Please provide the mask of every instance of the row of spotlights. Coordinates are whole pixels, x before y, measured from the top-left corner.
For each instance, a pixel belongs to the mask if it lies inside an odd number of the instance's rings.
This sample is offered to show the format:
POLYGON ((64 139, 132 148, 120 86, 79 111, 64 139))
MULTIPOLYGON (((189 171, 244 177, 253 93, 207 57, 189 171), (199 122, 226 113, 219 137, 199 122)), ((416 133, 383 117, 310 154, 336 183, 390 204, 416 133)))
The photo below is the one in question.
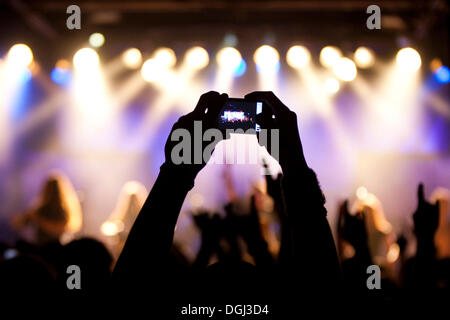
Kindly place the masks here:
MULTIPOLYGON (((356 67, 363 68, 371 67, 375 61, 375 57, 373 51, 365 47, 358 48, 355 52, 352 60, 343 56, 338 47, 327 46, 320 51, 320 61, 322 65, 332 70, 337 78, 344 81, 352 81, 356 76, 357 71, 356 67)), ((259 72, 263 74, 273 73, 279 70, 279 54, 276 49, 268 45, 263 45, 256 50, 253 57, 259 72)), ((397 54, 396 61, 399 69, 406 71, 417 71, 421 66, 421 55, 414 49, 409 47, 401 49, 397 54)), ((227 47, 220 50, 216 57, 220 69, 234 71, 241 66, 243 59, 238 50, 232 47, 227 47)), ((8 61, 14 65, 21 67, 28 67, 33 61, 33 52, 26 44, 14 44, 8 52, 8 61)), ((307 48, 296 44, 287 51, 286 58, 288 65, 296 69, 303 69, 311 62, 311 54, 307 48)), ((73 59, 74 69, 89 69, 99 65, 99 57, 96 51, 90 48, 83 48, 76 52, 73 59)), ((208 52, 204 48, 196 46, 188 50, 185 56, 185 64, 192 69, 201 69, 207 66, 209 62, 208 52)), ((169 48, 159 48, 151 58, 155 61, 146 65, 158 64, 158 67, 171 68, 176 64, 176 56, 173 50, 169 48)), ((142 65, 142 54, 137 48, 130 48, 123 53, 122 58, 123 63, 129 68, 136 69, 142 65)), ((98 46, 104 43, 104 36, 100 34, 91 34, 90 41, 92 46, 98 46)))

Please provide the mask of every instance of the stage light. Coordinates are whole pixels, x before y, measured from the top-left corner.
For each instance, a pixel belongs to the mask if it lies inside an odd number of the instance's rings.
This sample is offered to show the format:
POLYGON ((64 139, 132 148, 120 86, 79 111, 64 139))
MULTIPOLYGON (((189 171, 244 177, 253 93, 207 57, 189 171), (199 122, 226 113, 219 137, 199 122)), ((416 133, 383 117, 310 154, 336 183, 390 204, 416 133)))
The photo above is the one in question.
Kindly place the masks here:
POLYGON ((142 55, 140 51, 136 48, 130 48, 125 51, 122 55, 122 60, 125 66, 131 69, 136 69, 141 65, 142 59, 142 55))
POLYGON ((276 49, 268 45, 263 45, 256 50, 254 54, 254 60, 256 64, 258 72, 262 74, 273 74, 278 71, 280 66, 279 61, 279 54, 276 49))
POLYGON ((207 66, 209 62, 209 57, 208 53, 204 48, 197 46, 192 48, 191 48, 186 52, 185 59, 186 62, 188 67, 199 70, 207 66))
POLYGON ((430 63, 430 68, 432 72, 436 72, 439 68, 443 66, 443 65, 442 61, 438 58, 434 58, 430 63))
POLYGON ((412 71, 412 72, 416 71, 420 68, 421 64, 421 58, 419 54, 415 49, 408 47, 402 49, 398 51, 396 58, 396 61, 399 68, 404 71, 412 71))
POLYGON ((59 59, 55 64, 55 68, 68 69, 70 69, 70 62, 68 60, 64 59, 59 59))
POLYGON ((231 72, 232 73, 240 66, 242 58, 241 55, 237 49, 230 47, 225 47, 220 50, 217 54, 216 59, 219 66, 222 70, 231 72))
POLYGON ((169 48, 163 47, 161 47, 155 51, 153 59, 154 58, 162 67, 167 68, 172 68, 176 63, 176 56, 173 50, 169 48))
POLYGON ((450 73, 449 68, 445 66, 442 66, 436 70, 435 75, 437 81, 444 84, 449 83, 450 79, 450 73))
POLYGON ((142 78, 146 81, 151 83, 156 81, 162 78, 167 71, 167 68, 166 68, 159 63, 160 62, 153 58, 146 60, 142 66, 141 71, 142 78))
POLYGON ((69 84, 71 79, 71 73, 69 69, 65 67, 66 66, 62 63, 57 63, 55 67, 51 72, 51 80, 57 84, 64 86, 69 84))
POLYGON ((338 92, 340 88, 340 86, 339 81, 334 78, 328 78, 325 82, 324 87, 325 85, 325 90, 330 94, 334 94, 338 92))
POLYGON ((320 61, 323 66, 329 68, 334 66, 334 64, 338 62, 342 55, 341 51, 336 47, 330 46, 326 46, 321 50, 320 55, 320 61))
POLYGON ((26 67, 30 65, 32 63, 33 59, 33 54, 31 50, 27 45, 23 44, 14 44, 10 49, 8 53, 7 60, 10 65, 21 68, 22 67, 26 67))
POLYGON ((87 71, 98 68, 99 62, 99 57, 96 51, 90 48, 82 48, 76 52, 73 58, 73 63, 76 70, 78 71, 82 70, 87 71))
POLYGON ((309 50, 305 47, 303 46, 295 45, 290 48, 287 53, 286 58, 287 62, 292 68, 297 69, 302 69, 308 65, 310 63, 311 57, 309 50))
POLYGON ((238 42, 238 39, 236 35, 231 33, 227 33, 224 38, 223 45, 226 47, 233 47, 237 46, 238 42))
POLYGON ((242 57, 239 65, 238 68, 234 70, 233 75, 235 77, 240 77, 245 74, 247 67, 247 65, 244 59, 242 57))
POLYGON ((367 198, 368 194, 368 192, 366 188, 362 186, 361 186, 359 187, 358 187, 356 191, 356 195, 358 199, 363 200, 367 198))
POLYGON ((356 65, 360 68, 368 68, 374 65, 375 59, 374 54, 372 50, 366 47, 360 47, 354 52, 354 57, 356 65))
POLYGON ((124 227, 124 226, 123 222, 119 220, 114 220, 116 221, 108 221, 104 222, 101 226, 101 231, 104 235, 109 236, 114 236, 123 231, 124 227))
POLYGON ((353 61, 351 59, 343 57, 338 60, 333 67, 333 71, 338 78, 344 81, 350 81, 354 80, 357 74, 357 70, 355 65, 353 61))
POLYGON ((99 33, 94 33, 90 35, 89 40, 89 44, 93 47, 98 48, 102 46, 105 42, 105 38, 103 34, 99 33))

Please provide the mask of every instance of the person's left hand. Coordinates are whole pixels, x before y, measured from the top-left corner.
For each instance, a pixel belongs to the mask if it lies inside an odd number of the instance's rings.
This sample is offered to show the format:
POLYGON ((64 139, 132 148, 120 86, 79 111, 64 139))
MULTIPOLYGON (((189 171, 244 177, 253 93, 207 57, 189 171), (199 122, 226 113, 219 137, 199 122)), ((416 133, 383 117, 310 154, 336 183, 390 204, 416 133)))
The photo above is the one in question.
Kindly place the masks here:
POLYGON ((173 126, 165 145, 165 162, 163 166, 178 170, 183 174, 189 175, 191 178, 195 178, 198 173, 206 164, 215 147, 224 137, 223 133, 217 128, 219 114, 222 107, 228 98, 227 94, 221 94, 211 91, 202 95, 193 111, 179 118, 173 126), (209 129, 217 129, 216 134, 212 137, 204 137, 204 133, 209 129), (203 138, 209 138, 209 141, 203 141, 203 138), (219 132, 221 133, 219 138, 219 132))

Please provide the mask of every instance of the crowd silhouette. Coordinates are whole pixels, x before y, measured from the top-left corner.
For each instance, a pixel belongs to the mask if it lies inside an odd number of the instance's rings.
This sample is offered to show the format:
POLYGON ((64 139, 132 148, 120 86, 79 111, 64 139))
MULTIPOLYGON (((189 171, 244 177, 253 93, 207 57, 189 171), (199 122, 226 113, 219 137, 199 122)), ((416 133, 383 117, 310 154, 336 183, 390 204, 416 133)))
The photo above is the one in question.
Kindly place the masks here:
MULTIPOLYGON (((276 177, 267 174, 264 186, 254 185, 244 215, 240 199, 229 177, 228 168, 223 168, 228 202, 224 208, 225 216, 204 210, 194 213, 193 220, 201 235, 201 246, 194 260, 190 262, 173 242, 178 217, 187 193, 193 188, 195 179, 206 163, 176 165, 170 160, 174 143, 169 136, 165 148, 165 161, 147 198, 144 203, 145 187, 135 183, 128 190, 103 228, 113 228, 111 235, 114 239, 111 255, 105 245, 94 239, 76 237, 81 225, 81 212, 66 181, 61 175, 52 175, 45 184, 40 201, 26 213, 15 218, 12 224, 18 231, 30 226, 35 229, 34 241, 21 239, 13 246, 1 244, 0 267, 0 290, 6 293, 14 291, 59 292, 68 297, 99 294, 138 295, 151 290, 153 297, 149 303, 158 306, 169 301, 173 307, 165 317, 177 316, 176 306, 185 303, 249 303, 283 305, 278 314, 298 313, 298 305, 307 301, 338 302, 342 308, 355 302, 393 305, 404 302, 407 289, 438 292, 449 288, 450 267, 448 207, 448 193, 440 192, 430 203, 425 197, 423 184, 418 186, 416 211, 412 215, 417 248, 414 255, 409 256, 404 252, 409 239, 403 235, 395 235, 390 224, 377 206, 377 200, 356 203, 351 209, 350 200, 343 200, 338 209, 336 245, 328 222, 324 196, 315 173, 306 163, 298 128, 297 116, 271 92, 253 92, 244 98, 250 101, 262 101, 267 107, 256 119, 264 129, 280 129, 279 162, 283 172, 276 177), (78 265, 82 271, 80 291, 67 288, 67 265, 78 265), (381 271, 381 290, 369 290, 367 268, 372 265, 379 266, 381 271), (356 299, 348 302, 345 297, 356 299)), ((183 116, 174 124, 172 131, 181 128, 193 132, 194 121, 202 121, 204 130, 217 127, 218 115, 228 96, 214 92, 203 94, 193 112, 183 116)), ((277 319, 288 319, 277 315, 277 319)))

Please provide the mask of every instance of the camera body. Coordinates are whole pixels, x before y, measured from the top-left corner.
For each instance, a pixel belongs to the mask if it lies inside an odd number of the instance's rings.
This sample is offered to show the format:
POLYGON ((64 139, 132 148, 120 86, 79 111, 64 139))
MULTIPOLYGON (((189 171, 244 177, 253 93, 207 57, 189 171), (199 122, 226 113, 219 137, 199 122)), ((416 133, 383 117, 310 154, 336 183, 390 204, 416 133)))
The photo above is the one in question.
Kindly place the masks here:
POLYGON ((234 130, 241 129, 245 132, 250 129, 253 129, 255 133, 260 131, 260 125, 256 121, 256 115, 262 113, 263 106, 263 102, 254 102, 236 98, 229 98, 225 103, 222 108, 219 115, 218 124, 218 128, 224 130, 230 129, 234 130))

